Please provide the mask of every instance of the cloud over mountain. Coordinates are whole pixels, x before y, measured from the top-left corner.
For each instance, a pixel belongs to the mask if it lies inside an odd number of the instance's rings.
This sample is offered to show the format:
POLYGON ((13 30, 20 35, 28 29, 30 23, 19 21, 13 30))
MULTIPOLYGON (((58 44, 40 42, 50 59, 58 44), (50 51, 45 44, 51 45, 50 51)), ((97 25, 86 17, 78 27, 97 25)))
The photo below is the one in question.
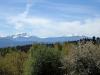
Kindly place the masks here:
POLYGON ((98 1, 90 0, 84 1, 80 0, 75 2, 74 0, 69 0, 71 1, 65 0, 50 0, 52 1, 46 0, 28 0, 30 1, 24 0, 19 0, 15 1, 11 0, 9 2, 5 3, 5 0, 4 0, 0 6, 4 7, 2 8, 7 8, 6 10, 1 8, 0 10, 2 10, 0 14, 1 16, 0 20, 1 24, 0 25, 1 27, 0 32, 2 35, 5 34, 13 34, 25 32, 29 34, 32 34, 36 36, 43 37, 61 36, 79 35, 92 36, 100 36, 100 13, 99 15, 100 11, 98 9, 99 3, 96 2, 98 1), (5 15, 5 11, 9 13, 7 15, 5 15), (3 13, 5 16, 2 15, 3 13))

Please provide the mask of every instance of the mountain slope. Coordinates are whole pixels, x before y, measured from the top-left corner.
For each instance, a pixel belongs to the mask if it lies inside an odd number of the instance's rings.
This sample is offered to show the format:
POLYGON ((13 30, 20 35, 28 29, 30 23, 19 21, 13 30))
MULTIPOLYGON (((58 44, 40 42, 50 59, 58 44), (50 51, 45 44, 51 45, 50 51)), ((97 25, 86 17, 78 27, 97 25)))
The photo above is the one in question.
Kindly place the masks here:
POLYGON ((85 36, 78 36, 64 37, 55 37, 45 38, 41 38, 34 36, 29 36, 25 33, 21 34, 15 35, 5 37, 1 37, 0 40, 0 47, 5 47, 12 46, 23 45, 37 43, 51 43, 62 42, 60 43, 67 41, 74 41, 79 40, 83 38, 85 38, 85 36))

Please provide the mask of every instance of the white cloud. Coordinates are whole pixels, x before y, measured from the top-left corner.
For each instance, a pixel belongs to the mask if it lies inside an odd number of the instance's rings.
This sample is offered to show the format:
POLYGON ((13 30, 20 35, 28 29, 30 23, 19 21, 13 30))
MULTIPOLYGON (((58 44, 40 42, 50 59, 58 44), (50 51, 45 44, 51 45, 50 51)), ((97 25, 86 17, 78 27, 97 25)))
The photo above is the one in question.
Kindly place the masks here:
POLYGON ((44 18, 37 18, 33 17, 35 18, 31 17, 26 17, 16 16, 12 17, 14 16, 8 18, 8 23, 11 23, 9 24, 14 25, 15 29, 19 29, 24 28, 25 24, 26 26, 30 26, 41 25, 45 25, 49 23, 49 20, 48 20, 44 18))
POLYGON ((61 34, 67 35, 67 34, 71 35, 69 34, 76 35, 82 35, 91 36, 95 35, 96 36, 100 36, 100 28, 99 30, 100 26, 100 20, 98 17, 97 19, 93 19, 95 20, 91 19, 85 20, 83 24, 82 25, 81 21, 77 21, 67 22, 68 21, 64 22, 62 22, 61 21, 60 26, 58 30, 59 32, 60 30, 61 34))
POLYGON ((52 21, 50 28, 51 29, 42 28, 38 31, 39 30, 33 31, 34 32, 32 33, 37 32, 36 35, 42 37, 46 37, 50 36, 48 37, 53 36, 63 36, 74 35, 78 35, 82 36, 80 35, 91 36, 95 36, 93 35, 98 36, 100 36, 100 19, 98 18, 94 19, 95 20, 91 19, 85 20, 83 24, 82 25, 81 21, 77 21, 67 22, 69 21, 61 22, 57 22, 55 26, 55 23, 54 25, 52 21))
POLYGON ((34 17, 29 17, 28 15, 33 4, 34 4, 40 1, 44 1, 43 0, 39 0, 35 1, 37 0, 31 1, 33 0, 26 0, 28 1, 26 6, 25 11, 24 11, 16 16, 11 16, 7 17, 7 22, 12 25, 13 25, 16 30, 23 29, 24 27, 24 26, 26 27, 29 26, 40 25, 44 25, 48 23, 49 21, 47 19, 34 17), (26 26, 25 25, 28 25, 26 26))
POLYGON ((34 30, 30 30, 30 32, 34 35, 42 37, 58 36, 62 36, 75 35, 80 35, 91 36, 95 36, 93 35, 98 36, 100 36, 100 18, 90 19, 84 20, 83 23, 80 21, 57 21, 59 22, 52 20, 54 21, 47 19, 43 18, 27 17, 21 17, 18 16, 14 17, 10 17, 8 21, 9 21, 9 23, 13 25, 15 27, 16 31, 21 30, 24 32, 25 29, 26 31, 29 26, 34 30))
POLYGON ((21 13, 16 16, 11 16, 7 18, 7 22, 11 25, 17 30, 15 31, 19 33, 19 31, 23 32, 27 30, 28 27, 30 27, 34 30, 30 30, 31 34, 42 37, 46 37, 57 36, 63 36, 74 35, 78 35, 93 36, 100 36, 100 18, 88 19, 84 20, 84 23, 81 23, 83 22, 77 20, 73 21, 57 21, 49 19, 31 16, 32 17, 28 16, 28 14, 32 5, 29 2, 26 7, 26 10, 25 11, 21 13))
POLYGON ((5 34, 4 33, 0 31, 0 37, 5 37, 7 35, 5 34))

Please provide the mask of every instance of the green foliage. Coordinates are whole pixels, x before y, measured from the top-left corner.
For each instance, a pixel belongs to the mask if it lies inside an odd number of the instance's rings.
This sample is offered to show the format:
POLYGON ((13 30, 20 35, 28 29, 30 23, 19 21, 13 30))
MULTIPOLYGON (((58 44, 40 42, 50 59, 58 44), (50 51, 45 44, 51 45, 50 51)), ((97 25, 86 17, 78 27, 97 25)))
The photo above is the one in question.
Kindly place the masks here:
POLYGON ((23 71, 23 64, 27 57, 26 53, 22 52, 11 52, 9 53, 8 53, 4 56, 0 56, 0 72, 2 72, 2 75, 22 75, 23 71))
POLYGON ((32 66, 33 62, 31 54, 31 50, 29 50, 27 54, 28 56, 27 60, 25 61, 23 65, 24 65, 24 68, 23 75, 31 75, 32 70, 32 66))
POLYGON ((12 48, 8 47, 9 48, 1 48, 0 51, 0 55, 3 56, 4 56, 8 53, 10 53, 14 51, 15 53, 17 50, 17 49, 13 47, 12 48))
POLYGON ((61 66, 60 56, 61 58, 60 54, 61 53, 57 50, 53 48, 48 47, 41 45, 40 46, 36 46, 32 48, 31 49, 32 53, 31 51, 32 55, 31 53, 33 62, 32 67, 33 67, 32 71, 32 75, 59 75, 57 74, 61 75, 62 73, 60 68, 61 66))
POLYGON ((43 44, 37 44, 33 45, 30 49, 30 45, 28 46, 24 46, 16 48, 1 48, 0 51, 0 75, 66 75, 64 74, 69 75, 100 75, 100 44, 100 39, 98 38, 97 38, 94 45, 94 42, 90 40, 88 41, 70 42, 62 43, 50 44, 52 45, 47 44, 41 45, 43 44))

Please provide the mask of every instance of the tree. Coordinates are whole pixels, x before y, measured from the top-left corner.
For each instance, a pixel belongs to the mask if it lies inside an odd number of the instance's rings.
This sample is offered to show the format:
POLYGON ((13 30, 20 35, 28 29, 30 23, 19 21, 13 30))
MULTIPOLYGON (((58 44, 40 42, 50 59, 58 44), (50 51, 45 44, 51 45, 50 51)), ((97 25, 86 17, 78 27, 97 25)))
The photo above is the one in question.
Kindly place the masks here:
POLYGON ((94 45, 95 43, 96 45, 96 37, 94 35, 92 39, 94 45))

